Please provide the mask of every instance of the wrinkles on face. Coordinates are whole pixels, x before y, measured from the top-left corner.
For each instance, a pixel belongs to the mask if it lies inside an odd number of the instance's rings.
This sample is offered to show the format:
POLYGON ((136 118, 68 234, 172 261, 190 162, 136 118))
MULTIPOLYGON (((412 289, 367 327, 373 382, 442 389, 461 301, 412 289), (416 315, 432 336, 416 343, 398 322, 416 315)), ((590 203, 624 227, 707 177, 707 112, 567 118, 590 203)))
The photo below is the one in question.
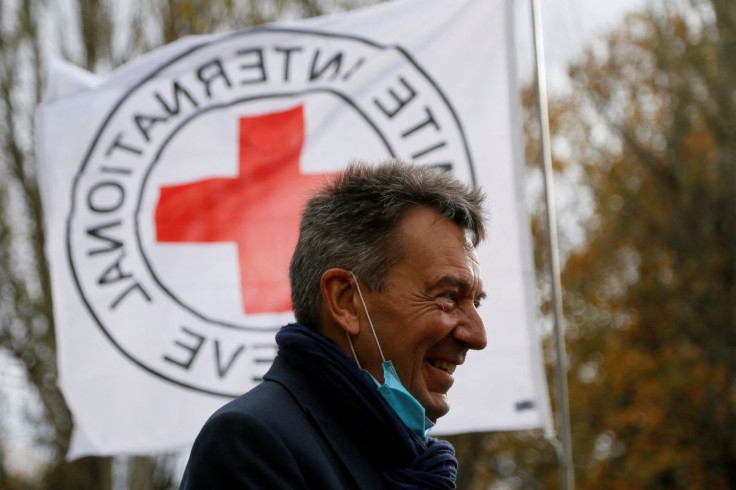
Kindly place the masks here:
MULTIPOLYGON (((387 277, 387 287, 381 291, 367 293, 366 298, 382 349, 387 360, 392 360, 403 384, 425 408, 429 417, 434 419, 445 414, 449 408, 446 396, 454 381, 455 368, 464 362, 468 349, 483 349, 486 344, 485 331, 477 309, 484 297, 477 257, 472 249, 468 247, 463 232, 458 226, 427 209, 406 217, 403 227, 405 249, 404 258, 392 268, 387 277)), ((375 339, 366 348, 376 353, 375 339)), ((376 374, 380 375, 378 363, 373 363, 376 374)))

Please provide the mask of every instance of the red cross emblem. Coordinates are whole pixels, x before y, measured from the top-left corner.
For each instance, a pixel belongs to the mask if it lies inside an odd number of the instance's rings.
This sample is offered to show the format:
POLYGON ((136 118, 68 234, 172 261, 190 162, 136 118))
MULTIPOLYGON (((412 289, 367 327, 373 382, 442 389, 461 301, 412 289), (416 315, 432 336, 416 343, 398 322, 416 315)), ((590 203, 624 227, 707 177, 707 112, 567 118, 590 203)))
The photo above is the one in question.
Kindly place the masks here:
POLYGON ((243 309, 249 314, 260 313, 287 312, 291 310, 288 265, 297 241, 300 215, 305 201, 313 189, 323 182, 328 174, 300 174, 300 157, 304 139, 304 118, 302 105, 287 111, 239 119, 239 175, 234 178, 213 178, 187 184, 162 187, 155 213, 156 237, 159 242, 192 242, 201 243, 232 242, 237 245, 243 309))

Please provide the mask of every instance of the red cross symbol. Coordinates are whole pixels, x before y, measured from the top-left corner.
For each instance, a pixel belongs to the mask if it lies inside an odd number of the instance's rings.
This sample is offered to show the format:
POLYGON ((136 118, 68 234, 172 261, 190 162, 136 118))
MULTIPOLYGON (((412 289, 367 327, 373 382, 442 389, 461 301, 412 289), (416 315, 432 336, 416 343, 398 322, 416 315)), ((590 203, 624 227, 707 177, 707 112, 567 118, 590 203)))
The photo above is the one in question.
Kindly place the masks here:
POLYGON ((300 173, 300 156, 304 140, 304 119, 302 105, 287 111, 252 117, 242 117, 239 121, 239 175, 235 178, 213 178, 182 185, 162 187, 155 215, 157 238, 159 242, 192 242, 201 243, 232 242, 237 244, 242 301, 246 314, 291 311, 288 265, 297 241, 300 216, 304 203, 312 190, 324 181, 327 174, 304 175, 300 173))

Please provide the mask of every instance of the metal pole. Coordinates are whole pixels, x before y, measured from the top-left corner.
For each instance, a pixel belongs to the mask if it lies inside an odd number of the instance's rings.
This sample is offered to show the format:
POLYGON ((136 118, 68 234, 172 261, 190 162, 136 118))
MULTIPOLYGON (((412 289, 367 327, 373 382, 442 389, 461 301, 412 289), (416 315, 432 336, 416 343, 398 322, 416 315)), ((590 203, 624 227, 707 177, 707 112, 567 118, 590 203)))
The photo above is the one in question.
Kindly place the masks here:
POLYGON ((560 465, 561 477, 561 489, 572 490, 574 486, 574 469, 572 457, 572 445, 567 380, 567 360, 565 344, 562 305, 558 239, 557 234, 551 151, 544 51, 542 32, 541 11, 539 0, 531 0, 536 76, 537 107, 540 126, 540 148, 543 167, 549 254, 549 266, 552 285, 551 291, 554 320, 554 332, 556 356, 556 371, 555 376, 558 431, 561 439, 561 447, 556 448, 560 465))

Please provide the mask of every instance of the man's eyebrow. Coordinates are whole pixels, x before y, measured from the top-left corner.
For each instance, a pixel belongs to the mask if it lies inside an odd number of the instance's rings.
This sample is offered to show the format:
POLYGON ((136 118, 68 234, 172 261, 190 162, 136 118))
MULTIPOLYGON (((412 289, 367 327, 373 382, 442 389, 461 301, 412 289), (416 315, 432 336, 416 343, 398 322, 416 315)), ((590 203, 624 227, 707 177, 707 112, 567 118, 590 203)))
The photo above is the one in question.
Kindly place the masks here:
MULTIPOLYGON (((433 284, 432 289, 436 288, 447 287, 455 287, 464 291, 469 291, 472 287, 471 282, 461 277, 453 275, 447 275, 443 276, 433 284)), ((477 294, 475 299, 482 300, 487 297, 486 291, 482 290, 477 294)))

